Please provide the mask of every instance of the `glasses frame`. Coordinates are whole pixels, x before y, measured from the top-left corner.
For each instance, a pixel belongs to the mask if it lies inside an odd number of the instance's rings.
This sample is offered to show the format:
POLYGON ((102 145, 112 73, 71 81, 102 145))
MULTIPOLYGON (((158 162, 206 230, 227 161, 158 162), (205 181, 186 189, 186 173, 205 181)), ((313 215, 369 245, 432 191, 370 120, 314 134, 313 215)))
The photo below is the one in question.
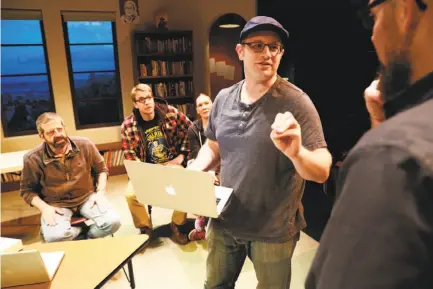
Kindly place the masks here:
POLYGON ((135 100, 134 102, 136 103, 140 103, 144 104, 148 101, 154 100, 155 98, 152 94, 151 96, 145 97, 140 97, 140 98, 135 100), (144 99, 143 103, 141 100, 140 102, 140 99, 144 99))
POLYGON ((252 50, 257 53, 259 53, 263 52, 266 46, 268 46, 270 54, 274 56, 281 54, 284 49, 284 45, 282 44, 268 44, 258 41, 253 41, 251 42, 242 42, 241 45, 246 45, 252 50), (259 51, 254 50, 252 47, 253 44, 263 44, 263 48, 259 51), (279 48, 277 53, 271 51, 271 46, 278 46, 279 48))

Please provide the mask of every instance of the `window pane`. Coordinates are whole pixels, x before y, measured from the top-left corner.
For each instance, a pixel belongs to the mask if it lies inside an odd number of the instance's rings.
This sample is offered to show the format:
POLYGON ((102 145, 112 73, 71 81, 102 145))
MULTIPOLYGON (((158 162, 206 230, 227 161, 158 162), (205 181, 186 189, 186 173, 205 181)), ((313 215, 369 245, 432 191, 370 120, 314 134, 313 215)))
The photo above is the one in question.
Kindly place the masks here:
POLYGON ((5 132, 12 133, 23 131, 36 129, 35 121, 40 114, 47 111, 53 111, 52 103, 50 97, 48 78, 45 74, 45 76, 33 76, 11 77, 2 77, 1 87, 2 111, 5 122, 3 123, 5 132))
POLYGON ((47 73, 43 46, 32 46, 24 47, 16 46, 14 47, 2 47, 1 52, 1 63, 2 75, 20 74, 47 73))
POLYGON ((109 99, 105 100, 98 100, 92 101, 88 100, 84 101, 78 101, 77 106, 78 112, 78 116, 80 125, 88 125, 106 123, 120 123, 119 118, 120 120, 119 110, 120 102, 116 99, 109 99))
POLYGON ((113 45, 92 45, 90 46, 85 45, 81 46, 70 46, 72 64, 73 72, 88 71, 113 70, 115 70, 114 59, 114 54, 113 45))
POLYGON ((42 35, 39 20, 1 20, 1 40, 2 44, 42 44, 42 35))
POLYGON ((75 97, 79 99, 100 98, 118 98, 119 96, 117 89, 115 72, 107 72, 103 73, 84 73, 74 74, 75 97))
POLYGON ((68 21, 67 24, 69 39, 70 44, 89 43, 113 43, 112 30, 112 22, 104 21, 93 21, 89 22, 73 21, 68 21))

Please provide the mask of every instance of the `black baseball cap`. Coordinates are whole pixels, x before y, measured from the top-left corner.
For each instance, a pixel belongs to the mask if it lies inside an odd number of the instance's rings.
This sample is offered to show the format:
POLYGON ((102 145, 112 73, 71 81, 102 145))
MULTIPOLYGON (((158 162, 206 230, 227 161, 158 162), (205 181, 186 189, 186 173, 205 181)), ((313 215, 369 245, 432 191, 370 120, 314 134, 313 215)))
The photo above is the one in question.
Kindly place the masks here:
POLYGON ((240 42, 246 38, 250 33, 258 31, 272 31, 278 34, 284 46, 286 46, 288 42, 289 36, 289 32, 277 21, 274 18, 265 16, 256 16, 249 20, 245 25, 240 34, 240 42))

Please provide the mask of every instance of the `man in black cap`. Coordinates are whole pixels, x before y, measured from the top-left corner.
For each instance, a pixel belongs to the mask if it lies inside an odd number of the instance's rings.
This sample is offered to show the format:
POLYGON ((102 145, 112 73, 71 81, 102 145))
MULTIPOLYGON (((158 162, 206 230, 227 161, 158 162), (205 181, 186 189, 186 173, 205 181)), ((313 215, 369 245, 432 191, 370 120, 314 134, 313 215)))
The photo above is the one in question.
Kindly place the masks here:
POLYGON ((219 92, 213 105, 205 133, 207 140, 189 169, 206 171, 221 159, 221 185, 235 189, 219 219, 210 219, 207 234, 209 252, 207 260, 207 273, 205 288, 233 288, 247 256, 253 261, 258 283, 257 288, 283 289, 290 287, 291 258, 301 230, 306 226, 301 201, 306 180, 322 183, 328 178, 331 162, 331 156, 327 149, 319 116, 308 95, 276 74, 288 37, 288 32, 273 18, 258 16, 251 19, 242 30, 236 50, 244 66, 245 79, 234 85, 219 92))
POLYGON ((374 82, 364 93, 373 128, 362 137, 346 158, 341 170, 337 187, 337 201, 320 241, 320 245, 306 282, 306 289, 401 289, 406 288, 433 289, 433 0, 370 0, 364 11, 364 21, 372 31, 372 41, 383 68, 377 90, 374 82))

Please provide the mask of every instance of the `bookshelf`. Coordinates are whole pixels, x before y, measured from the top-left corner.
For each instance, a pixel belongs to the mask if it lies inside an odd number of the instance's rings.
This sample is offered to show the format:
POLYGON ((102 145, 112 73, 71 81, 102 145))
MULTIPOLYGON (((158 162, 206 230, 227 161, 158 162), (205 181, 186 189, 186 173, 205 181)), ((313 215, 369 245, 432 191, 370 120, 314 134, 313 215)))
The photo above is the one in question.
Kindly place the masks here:
POLYGON ((22 172, 18 171, 16 172, 2 173, 1 176, 1 192, 7 192, 12 191, 19 190, 21 173, 22 172))
MULTIPOLYGON (((111 143, 99 144, 95 146, 103 157, 106 164, 109 170, 109 175, 112 176, 126 173, 126 170, 123 164, 124 156, 123 151, 121 146, 121 142, 115 142, 111 143)), ((19 190, 20 183, 21 171, 17 171, 15 172, 1 173, 1 192, 7 192, 19 190)))
POLYGON ((112 176, 126 173, 126 170, 123 164, 124 156, 122 148, 121 142, 112 142, 114 143, 97 144, 96 146, 102 156, 103 156, 105 164, 106 164, 109 170, 109 176, 112 176))
POLYGON ((195 98, 193 79, 193 36, 192 31, 178 30, 155 30, 153 31, 136 31, 134 34, 134 63, 135 71, 138 82, 150 85, 155 96, 163 99, 183 113, 191 120, 195 120, 195 108, 194 104, 195 98))

